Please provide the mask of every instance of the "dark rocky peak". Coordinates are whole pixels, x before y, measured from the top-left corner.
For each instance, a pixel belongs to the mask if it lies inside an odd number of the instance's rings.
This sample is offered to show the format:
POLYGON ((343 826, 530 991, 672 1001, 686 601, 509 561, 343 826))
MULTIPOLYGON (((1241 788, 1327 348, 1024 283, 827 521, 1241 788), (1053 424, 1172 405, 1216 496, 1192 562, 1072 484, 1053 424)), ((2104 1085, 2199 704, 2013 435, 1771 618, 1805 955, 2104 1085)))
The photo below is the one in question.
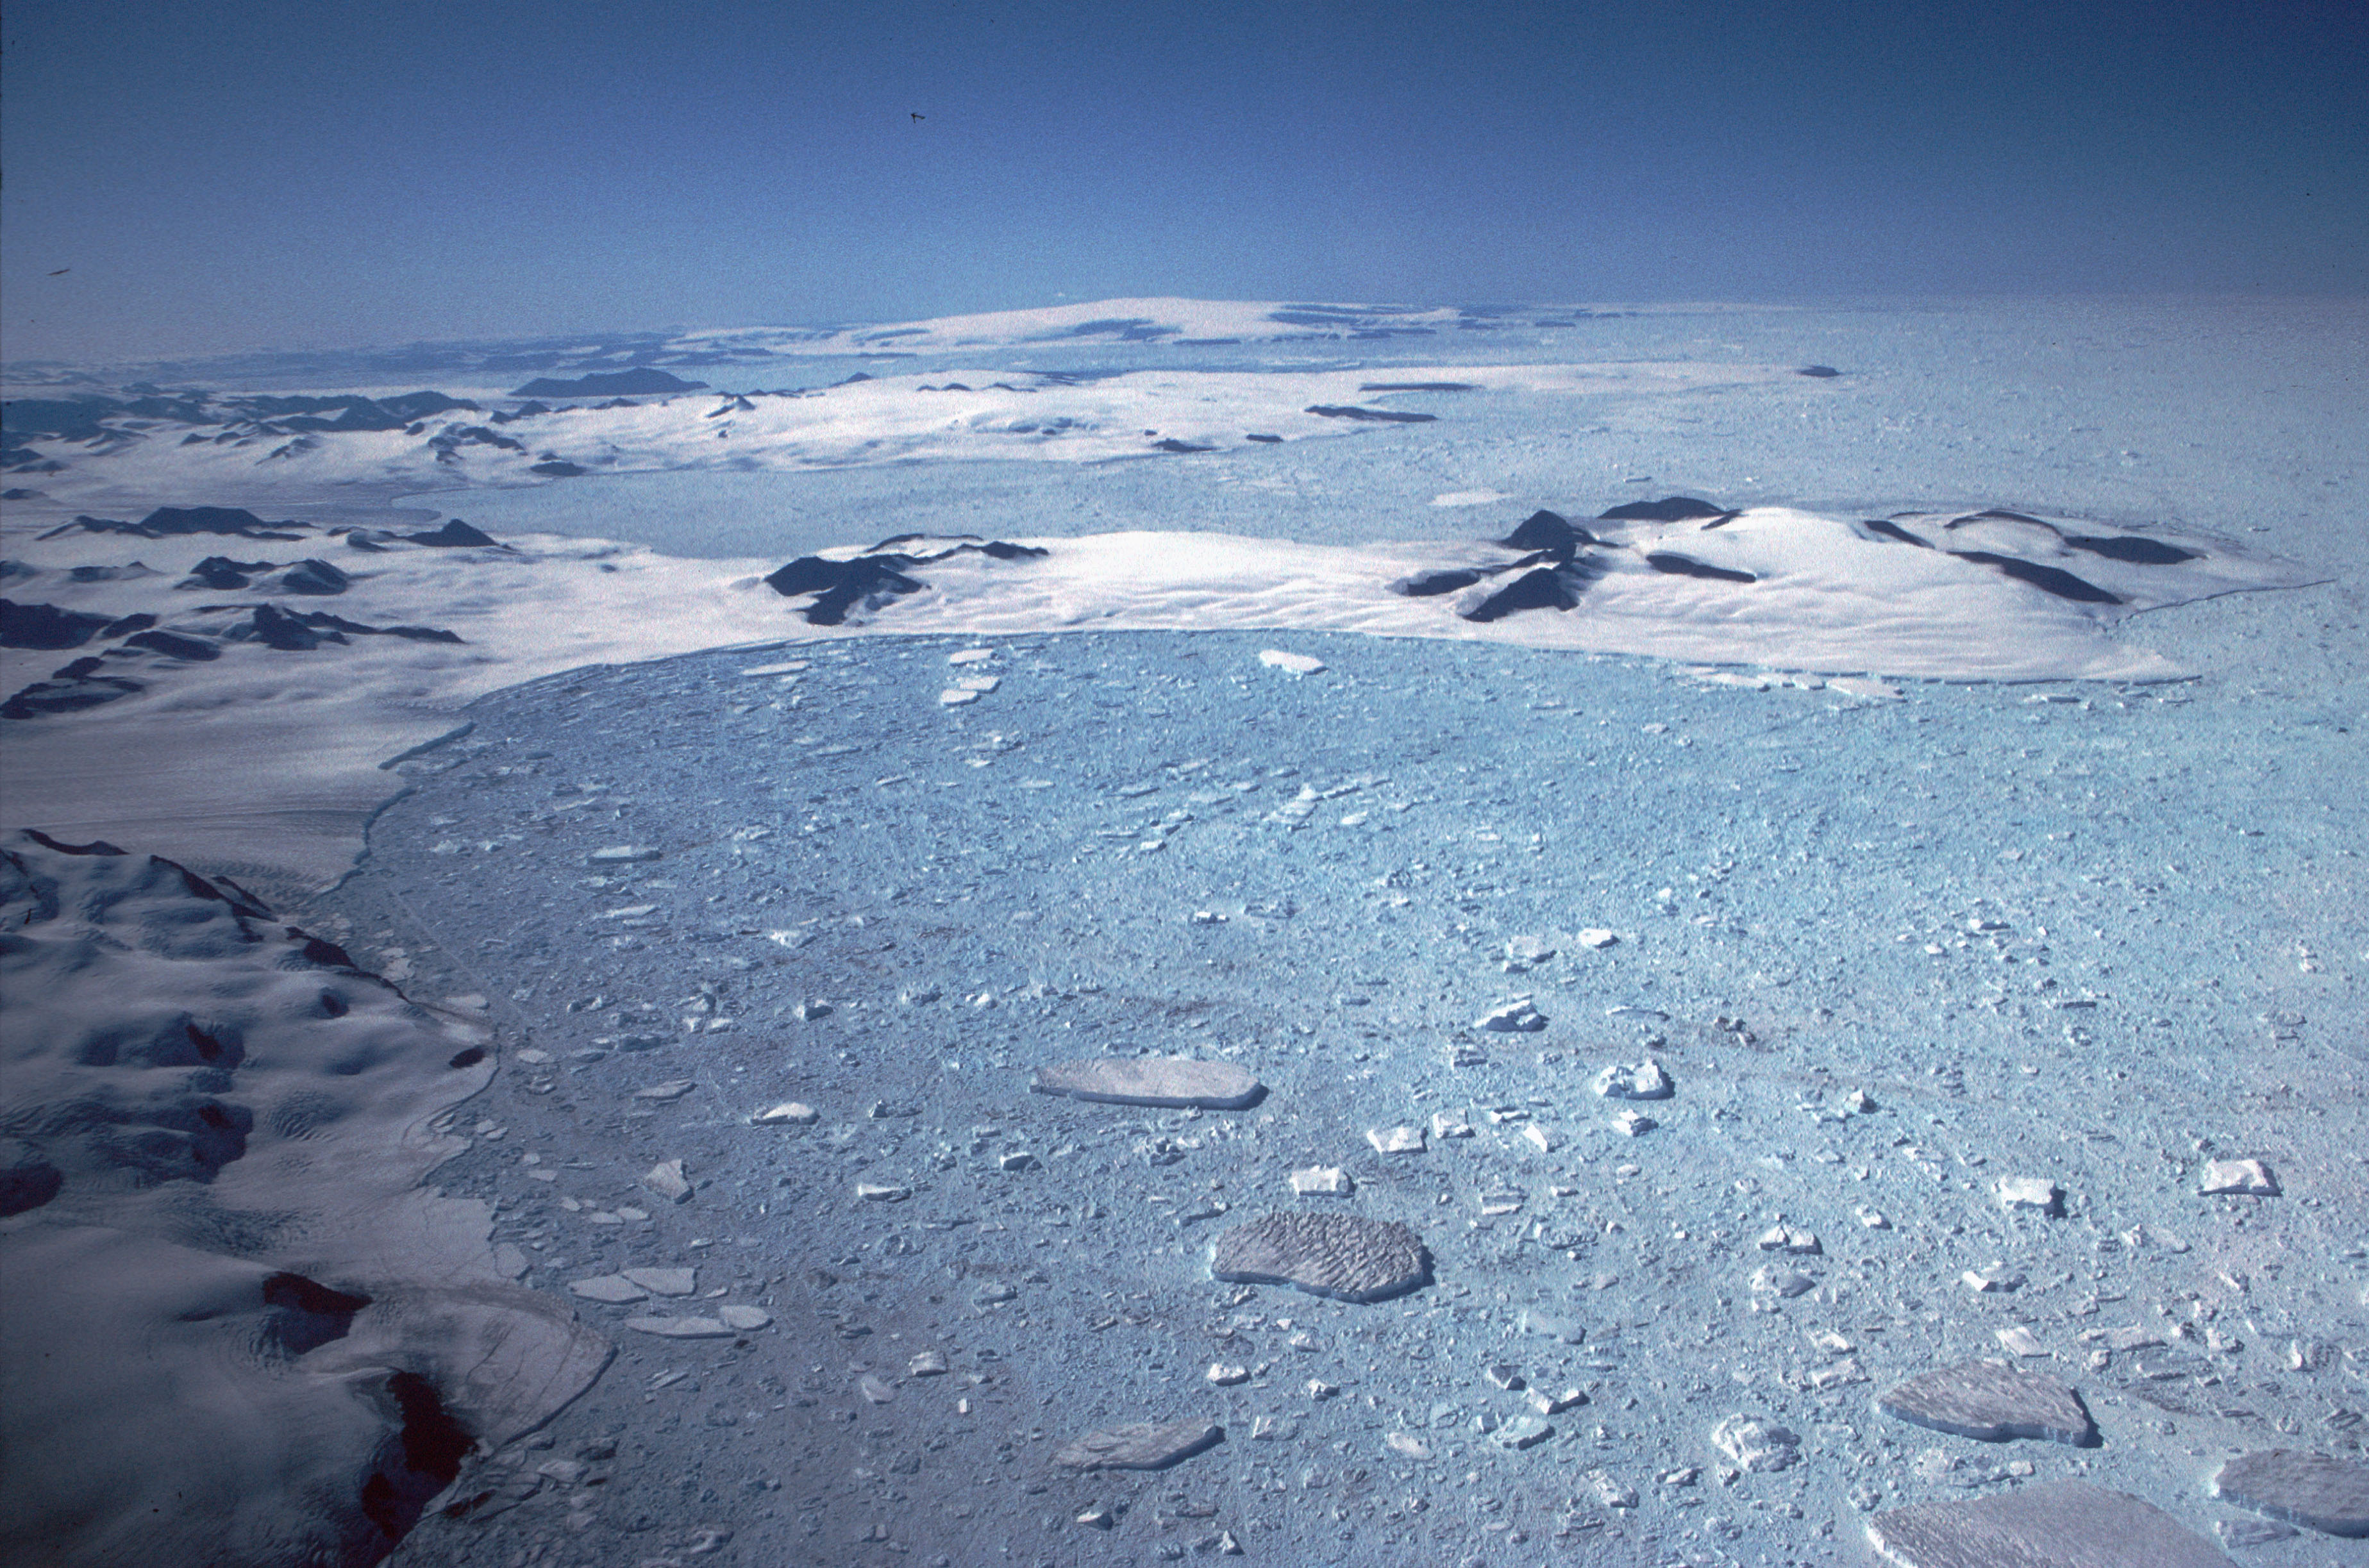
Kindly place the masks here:
POLYGON ((1595 545, 1601 543, 1585 530, 1574 524, 1559 514, 1543 509, 1535 511, 1500 543, 1506 547, 1525 551, 1549 551, 1567 560, 1581 547, 1595 545))
POLYGON ((651 367, 641 367, 621 372, 590 373, 571 381, 540 376, 515 390, 513 395, 531 397, 581 397, 660 395, 707 389, 707 383, 684 380, 651 367))
POLYGON ((227 557, 216 555, 204 558, 193 567, 189 575, 174 585, 177 589, 192 590, 234 591, 248 588, 256 577, 275 568, 275 563, 269 561, 239 562, 227 557))
POLYGON ((395 536, 408 543, 433 547, 477 547, 497 545, 497 541, 462 520, 453 517, 437 530, 403 534, 395 536))
POLYGON ((1625 521, 1671 522, 1710 519, 1724 521, 1738 514, 1734 510, 1722 508, 1696 498, 1675 496, 1651 501, 1630 502, 1615 506, 1599 514, 1599 521, 1625 521))
POLYGON ((136 523, 83 515, 40 536, 45 540, 74 532, 121 534, 148 538, 212 533, 264 541, 293 542, 303 539, 306 525, 292 521, 268 523, 244 509, 208 507, 159 507, 136 523))

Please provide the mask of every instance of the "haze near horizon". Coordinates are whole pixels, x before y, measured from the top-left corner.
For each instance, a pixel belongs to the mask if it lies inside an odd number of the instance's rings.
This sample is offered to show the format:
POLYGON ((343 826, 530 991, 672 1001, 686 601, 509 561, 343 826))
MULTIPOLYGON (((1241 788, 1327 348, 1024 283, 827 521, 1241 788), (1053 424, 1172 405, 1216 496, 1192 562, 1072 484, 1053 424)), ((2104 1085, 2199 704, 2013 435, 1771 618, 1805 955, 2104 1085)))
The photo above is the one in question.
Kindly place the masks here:
POLYGON ((766 322, 891 321, 1127 295, 1483 303, 2137 292, 2358 294, 2369 288, 2368 15, 2309 0, 2252 7, 1825 3, 1792 6, 902 6, 873 11, 724 3, 688 17, 624 7, 76 5, 25 0, 6 19, 6 319, 12 360, 122 361, 226 351, 766 322))

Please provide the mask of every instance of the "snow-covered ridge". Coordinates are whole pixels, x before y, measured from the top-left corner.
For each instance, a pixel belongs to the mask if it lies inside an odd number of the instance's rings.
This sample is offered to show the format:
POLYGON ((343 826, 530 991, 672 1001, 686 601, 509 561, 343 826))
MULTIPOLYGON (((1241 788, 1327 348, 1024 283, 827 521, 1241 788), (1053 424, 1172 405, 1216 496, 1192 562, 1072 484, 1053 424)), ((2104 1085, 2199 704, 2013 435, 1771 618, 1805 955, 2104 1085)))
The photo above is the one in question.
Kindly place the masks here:
POLYGON ((397 392, 433 379, 476 387, 509 387, 524 374, 620 372, 647 366, 698 373, 820 358, 886 359, 956 348, 1082 346, 1201 348, 1260 344, 1364 343, 1447 338, 1484 341, 1489 331, 1571 329, 1596 317, 1724 309, 1720 306, 1587 307, 1570 305, 1432 307, 1329 302, 1207 301, 1166 296, 1120 299, 896 322, 744 326, 308 350, 269 350, 108 367, 16 361, 5 370, 10 395, 47 395, 131 383, 397 392))
POLYGON ((559 1303, 511 1283, 525 1263, 491 1248, 486 1206, 421 1190, 420 1178, 461 1147, 441 1118, 491 1077, 490 1030, 461 1012, 418 1006, 328 941, 279 922, 248 890, 145 854, 12 832, 0 841, 0 1000, 10 1020, 0 1106, 0 1234, 8 1258, 0 1323, 9 1369, 0 1511, 21 1562, 373 1562, 452 1476, 471 1444, 499 1445, 533 1427, 592 1381, 610 1347, 559 1303))
POLYGON ((2180 673, 2169 661, 2111 634, 2132 612, 2232 591, 2301 584, 2298 567, 2198 537, 2134 533, 1993 509, 1856 520, 1776 507, 1738 511, 1676 498, 1618 507, 1581 523, 1542 509, 1505 538, 1329 545, 1197 532, 1130 532, 1006 541, 895 539, 795 560, 686 561, 603 542, 528 536, 499 544, 461 525, 408 533, 265 521, 237 510, 167 509, 136 521, 94 518, 49 531, 0 567, 7 598, 0 666, 17 819, 68 836, 118 836, 279 886, 317 886, 350 865, 366 817, 390 791, 385 760, 453 728, 466 702, 495 688, 588 664, 629 662, 711 647, 883 634, 1037 635, 1075 629, 1271 630, 1491 641, 1833 675, 1966 680, 2158 680, 2180 673))
POLYGON ((12 405, 5 466, 17 491, 83 508, 194 491, 245 500, 359 483, 420 488, 541 484, 585 474, 679 469, 795 470, 925 461, 1019 458, 1077 462, 1172 456, 1347 434, 1381 426, 1457 421, 1485 412, 1492 395, 1670 394, 1789 379, 1788 368, 1673 362, 1242 372, 1149 369, 1118 373, 1032 371, 861 376, 830 385, 556 403, 539 398, 484 404, 428 391, 381 399, 189 395, 18 401, 12 405))

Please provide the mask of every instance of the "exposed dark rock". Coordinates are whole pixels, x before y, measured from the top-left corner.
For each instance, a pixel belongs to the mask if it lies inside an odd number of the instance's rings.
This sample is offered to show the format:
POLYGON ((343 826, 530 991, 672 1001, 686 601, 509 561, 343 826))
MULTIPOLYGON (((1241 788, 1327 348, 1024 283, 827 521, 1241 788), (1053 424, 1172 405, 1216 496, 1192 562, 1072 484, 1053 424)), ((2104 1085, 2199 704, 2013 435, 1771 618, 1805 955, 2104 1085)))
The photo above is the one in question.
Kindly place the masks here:
POLYGON ((1679 554, 1665 552, 1652 552, 1645 556, 1646 561, 1655 571, 1714 580, 1750 583, 1758 580, 1753 573, 1713 566, 1679 554))
POLYGON ((1155 442, 1156 450, 1175 453, 1201 452, 1215 450, 1212 446, 1193 444, 1173 437, 1155 442))
POLYGON ((1483 574, 1476 569, 1446 568, 1417 573, 1390 585, 1391 591, 1409 597, 1431 597, 1443 595, 1473 586, 1482 580, 1483 574))
POLYGON ((205 507, 188 508, 158 507, 137 523, 100 519, 84 515, 40 536, 45 539, 77 531, 99 533, 118 533, 151 538, 203 533, 226 534, 256 540, 296 541, 303 534, 288 531, 304 526, 292 521, 267 523, 245 509, 205 507))
POLYGON ((101 658, 93 657, 78 659, 54 672, 50 679, 25 687, 0 704, 0 718, 29 719, 41 715, 71 712, 104 704, 145 690, 144 683, 118 676, 105 676, 96 673, 103 667, 101 658))
POLYGON ((109 639, 145 630, 155 625, 159 618, 155 614, 147 612, 135 612, 112 621, 101 629, 98 635, 102 639, 109 639))
POLYGON ((546 476, 556 477, 579 476, 588 471, 580 465, 565 460, 550 460, 531 465, 530 472, 546 476))
POLYGON ((1994 567, 2010 578, 2029 584, 2059 598, 2080 602, 2119 604, 2124 601, 2119 596, 2062 569, 1994 553, 1975 551, 1948 552, 1960 559, 1994 567))
POLYGON ((2174 565, 2200 557, 2199 554, 2148 538, 2133 535, 2083 536, 2062 535, 2067 546, 2123 563, 2146 565, 2174 565))
POLYGON ((286 651, 309 651, 326 643, 345 644, 349 634, 363 635, 389 635, 415 641, 460 644, 464 640, 449 630, 413 625, 378 626, 351 621, 326 612, 290 612, 267 604, 254 607, 248 622, 230 627, 221 635, 226 641, 261 641, 265 646, 286 651))
POLYGON ((1733 510, 1691 497, 1668 497, 1657 500, 1622 503, 1599 513, 1599 521, 1628 521, 1673 522, 1701 519, 1723 519, 1736 515, 1733 510))
POLYGON ((876 610, 896 598, 918 591, 926 585, 903 571, 915 564, 914 558, 899 555, 861 556, 842 563, 818 556, 800 557, 765 578, 767 585, 786 598, 813 592, 818 597, 801 613, 809 624, 828 625, 842 624, 850 609, 860 603, 864 610, 876 610))
POLYGON ((0 647, 51 650, 62 650, 83 646, 111 623, 109 616, 69 611, 47 603, 19 604, 0 597, 0 647))
POLYGON ((1887 520, 1866 520, 1861 525, 1883 539, 1907 544, 1917 547, 1929 549, 1935 547, 1928 542, 1887 520))
POLYGON ((1332 406, 1319 405, 1307 407, 1305 412, 1322 417, 1369 422, 1433 422, 1437 417, 1428 413, 1391 410, 1377 410, 1356 406, 1332 406))
POLYGON ((1364 383, 1358 390, 1362 393, 1417 392, 1427 393, 1455 393, 1480 390, 1478 384, 1455 382, 1364 383))
POLYGON ((305 595, 325 596, 344 593, 350 584, 350 578, 342 571, 327 562, 315 558, 307 558, 290 567, 280 578, 280 586, 288 591, 305 595))
MULTIPOLYGON (((846 562, 818 556, 799 557, 763 579, 784 598, 812 593, 818 597, 799 613, 812 624, 840 625, 853 608, 873 611, 928 585, 908 575, 908 569, 963 554, 978 554, 1003 561, 1045 557, 1045 548, 1014 544, 1004 541, 966 541, 926 555, 887 551, 881 546, 846 562)), ((883 541, 883 545, 912 542, 924 536, 906 533, 883 541)))
POLYGON ((177 589, 195 589, 219 591, 233 591, 249 587, 255 576, 274 569, 275 563, 268 561, 242 563, 223 556, 209 556, 197 563, 188 577, 174 585, 177 589))
POLYGON ((0 1218, 7 1218, 42 1207, 53 1199, 63 1188, 63 1173, 24 1143, 9 1140, 5 1156, 0 1154, 0 1218))
POLYGON ((493 538, 458 518, 452 518, 438 530, 398 535, 405 542, 434 547, 489 546, 497 544, 493 538))
POLYGON ((590 373, 571 381, 539 376, 515 391, 512 395, 530 397, 577 397, 660 395, 706 389, 707 383, 683 380, 667 372, 647 366, 622 372, 590 373))
POLYGON ((1257 433, 1249 433, 1244 437, 1247 441, 1265 444, 1280 444, 1285 439, 1278 435, 1257 433))
POLYGON ((257 606, 247 625, 225 635, 243 641, 249 638, 281 651, 311 651, 326 641, 342 643, 347 640, 333 630, 325 634, 307 624, 305 617, 291 614, 269 604, 257 606))
POLYGON ((1599 544, 1594 535, 1554 512, 1542 509, 1535 511, 1500 543, 1508 548, 1552 553, 1566 561, 1581 547, 1599 544))
POLYGON ((1560 566, 1535 567, 1461 614, 1463 619, 1482 623, 1493 622, 1521 611, 1535 609, 1571 610, 1596 575, 1575 562, 1560 566))
POLYGON ((22 830, 26 836, 41 845, 57 853, 74 856, 96 856, 109 857, 124 855, 127 852, 104 841, 96 841, 81 845, 68 844, 37 830, 22 830))
POLYGON ((1841 372, 1834 367, 1819 364, 1800 368, 1796 373, 1807 377, 1825 379, 1837 377, 1841 372))
POLYGON ((132 580, 160 575, 137 560, 120 565, 100 565, 77 567, 68 569, 69 580, 77 583, 86 583, 132 580))
POLYGON ((220 647, 213 642, 166 631, 148 630, 125 638, 122 647, 142 648, 155 653, 193 662, 210 661, 220 658, 220 647))
POLYGON ((523 443, 482 426, 451 426, 429 441, 429 446, 436 452, 439 463, 457 463, 461 461, 459 449, 471 445, 486 445, 499 451, 526 452, 523 443))

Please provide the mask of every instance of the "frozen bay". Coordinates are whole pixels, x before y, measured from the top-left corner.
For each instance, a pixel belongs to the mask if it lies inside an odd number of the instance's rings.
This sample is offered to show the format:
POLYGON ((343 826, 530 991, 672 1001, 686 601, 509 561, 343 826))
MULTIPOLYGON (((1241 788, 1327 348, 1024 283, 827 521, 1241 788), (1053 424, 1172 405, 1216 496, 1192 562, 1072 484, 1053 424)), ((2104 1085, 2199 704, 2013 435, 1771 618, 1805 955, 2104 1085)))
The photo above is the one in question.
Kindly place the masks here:
MULTIPOLYGON (((1863 1510, 2083 1474, 2211 1528, 2206 1477, 2238 1445, 2358 1453, 2362 1333, 2363 506, 2358 306, 2167 303, 1798 312, 1711 309, 1438 328, 1431 338, 1225 347, 954 341, 875 370, 935 387, 1086 369, 1164 377, 1164 410, 1219 388, 1181 453, 1107 420, 1087 462, 1009 425, 908 433, 897 460, 745 469, 678 441, 638 471, 521 484, 521 452, 369 432, 268 464, 230 440, 177 468, 169 439, 54 441, 7 507, 11 596, 102 619, 218 602, 315 610, 277 576, 212 596, 168 586, 208 553, 334 559, 350 640, 302 651, 235 641, 118 704, 10 723, 11 794, 61 835, 190 836, 200 871, 330 870, 267 883, 284 911, 461 1028, 493 1028, 493 1086, 434 1125, 475 1145, 435 1175, 544 1296, 588 1277, 629 1281, 572 1310, 624 1359, 544 1430, 471 1474, 404 1551, 420 1562, 726 1548, 858 1562, 993 1534, 1095 1561, 1220 1543, 1311 1558, 1354 1549, 1631 1562, 1856 1552, 1863 1510), (826 630, 748 582, 794 556, 915 532, 1047 541, 1196 533, 1383 556, 1673 494, 1848 519, 1995 507, 2291 562, 2306 588, 2188 601, 2095 632, 2185 679, 1838 687, 1806 659, 1651 658, 1275 624, 1269 632, 965 629, 960 601, 893 602, 826 630), (1413 1227, 1436 1277, 1406 1299, 1362 1305, 1214 1283, 1198 1263, 1216 1230, 1269 1209, 1323 1205, 1413 1227), (1886 1423, 1872 1396, 1932 1365, 2005 1352, 2077 1388, 2107 1436, 2103 1450, 1991 1447, 1886 1423), (1226 1055, 1273 1088, 1253 1110, 1184 1116, 1029 1096, 1031 1068, 1098 1051, 1226 1055), (469 518, 513 551, 75 535, 34 539, 83 510, 136 519, 150 506, 222 505, 369 530, 469 518), (1218 1420, 1226 1440, 1158 1475, 1070 1477, 1048 1458, 1090 1427, 1218 1420), (1308 418, 1265 443, 1265 379, 1312 378, 1429 423, 1308 418), (1673 1097, 1616 1107, 1591 1089, 1605 1068, 1662 1061, 1673 1097), (2256 1158, 2279 1175, 2278 1197, 2200 1195, 2206 1163, 2256 1158), (1714 366, 1626 389, 1541 366, 1714 366), (360 875, 322 893, 363 824, 395 788, 360 875), (697 1300, 655 1296, 623 1272, 697 1268, 697 1300), (1508 366, 1497 390, 1361 392, 1463 377, 1508 366), (1428 1148, 1384 1155, 1368 1132, 1415 1127, 1428 1148), (2042 1209, 2009 1205, 2000 1177, 2055 1189, 2042 1209), (74 753, 71 789, 24 770, 74 753)), ((2320 1562, 2307 1538, 2253 1549, 2259 1562, 2320 1562)), ((748 386, 798 383, 796 364, 751 363, 748 386)), ((34 678, 71 653, 10 650, 34 678)))

